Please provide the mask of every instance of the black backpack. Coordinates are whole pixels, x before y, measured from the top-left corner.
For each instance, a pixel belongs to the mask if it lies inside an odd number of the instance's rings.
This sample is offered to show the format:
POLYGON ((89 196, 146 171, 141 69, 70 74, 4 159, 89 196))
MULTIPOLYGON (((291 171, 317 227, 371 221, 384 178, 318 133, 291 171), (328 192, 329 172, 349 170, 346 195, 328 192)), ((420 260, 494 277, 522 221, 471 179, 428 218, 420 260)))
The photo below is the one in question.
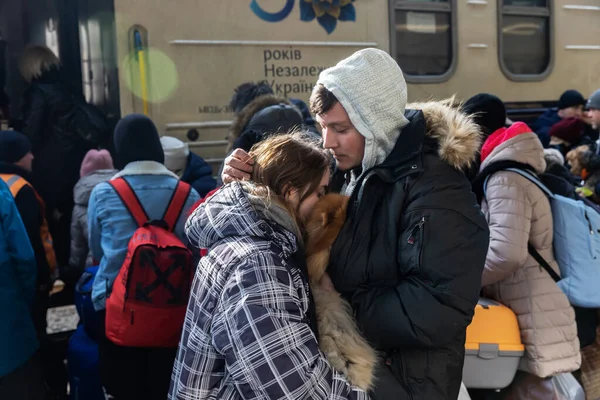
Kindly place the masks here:
MULTIPOLYGON (((110 134, 110 127, 105 115, 101 110, 94 105, 87 103, 83 96, 74 94, 72 91, 65 88, 68 105, 68 111, 55 116, 55 121, 54 125, 68 135, 72 135, 77 137, 93 147, 103 146, 109 140, 110 134)), ((46 95, 52 95, 44 85, 37 85, 46 95)))

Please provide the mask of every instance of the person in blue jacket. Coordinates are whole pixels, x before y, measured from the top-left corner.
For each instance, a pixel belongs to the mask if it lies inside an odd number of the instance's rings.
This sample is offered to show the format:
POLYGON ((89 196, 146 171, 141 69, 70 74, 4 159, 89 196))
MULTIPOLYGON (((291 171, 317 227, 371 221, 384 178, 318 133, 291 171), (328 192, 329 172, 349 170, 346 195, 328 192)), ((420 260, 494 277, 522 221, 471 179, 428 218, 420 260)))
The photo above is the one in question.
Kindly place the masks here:
POLYGON ((41 400, 46 399, 46 388, 41 367, 36 355, 39 345, 32 318, 32 307, 36 289, 36 279, 37 269, 35 256, 26 231, 11 194, 4 182, 0 181, 0 318, 1 322, 0 327, 0 399, 41 400))
MULTIPOLYGON (((129 243, 138 226, 118 194, 108 181, 95 186, 90 196, 88 207, 88 238, 92 258, 99 261, 99 268, 93 283, 92 300, 99 321, 98 332, 100 379, 107 394, 118 400, 166 400, 177 346, 163 348, 129 347, 116 344, 107 337, 104 325, 106 321, 106 301, 128 254, 129 243)), ((110 179, 124 178, 131 187, 148 217, 155 220, 162 218, 180 178, 166 168, 164 154, 155 124, 146 115, 130 114, 121 119, 114 129, 114 142, 116 153, 115 166, 122 170, 110 179)), ((172 232, 185 244, 190 244, 183 231, 188 212, 199 199, 197 192, 192 188, 172 232)), ((189 246, 196 258, 194 249, 189 246)), ((157 274, 156 283, 160 282, 157 274)))
POLYGON ((192 186, 202 198, 209 192, 216 188, 217 184, 216 180, 213 176, 212 167, 199 156, 189 150, 189 145, 174 137, 168 136, 162 136, 160 139, 164 154, 164 165, 172 172, 178 175, 182 181, 192 186))

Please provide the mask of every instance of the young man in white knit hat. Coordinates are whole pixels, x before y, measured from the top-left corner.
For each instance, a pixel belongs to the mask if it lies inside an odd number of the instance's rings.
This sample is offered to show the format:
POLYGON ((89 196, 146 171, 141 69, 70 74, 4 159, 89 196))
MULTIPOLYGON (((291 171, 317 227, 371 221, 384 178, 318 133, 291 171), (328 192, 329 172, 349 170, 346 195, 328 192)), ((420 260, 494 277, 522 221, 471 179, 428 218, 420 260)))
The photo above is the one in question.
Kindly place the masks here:
MULTIPOLYGON (((407 90, 403 74, 395 61, 385 52, 375 49, 364 49, 322 72, 311 97, 311 110, 322 128, 324 144, 333 153, 337 167, 330 184, 330 190, 350 196, 347 220, 331 250, 331 261, 328 271, 335 287, 353 306, 358 324, 366 338, 382 355, 376 386, 371 396, 376 399, 455 400, 458 396, 462 374, 466 326, 470 323, 479 293, 481 276, 488 248, 489 230, 463 171, 473 162, 480 143, 479 129, 472 120, 446 103, 435 102, 407 105, 407 90)), ((227 160, 223 175, 224 182, 247 177, 243 174, 252 167, 243 163, 247 155, 235 152, 227 160)))

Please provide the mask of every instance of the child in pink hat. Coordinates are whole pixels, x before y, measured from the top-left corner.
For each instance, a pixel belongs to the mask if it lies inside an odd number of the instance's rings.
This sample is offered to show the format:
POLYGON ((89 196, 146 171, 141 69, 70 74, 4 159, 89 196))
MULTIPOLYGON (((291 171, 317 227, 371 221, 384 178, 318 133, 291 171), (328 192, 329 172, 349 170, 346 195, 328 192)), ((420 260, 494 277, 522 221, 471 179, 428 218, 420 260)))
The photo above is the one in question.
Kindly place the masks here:
POLYGON ((88 237, 87 214, 89 200, 92 190, 98 184, 110 180, 118 171, 114 169, 112 157, 107 150, 90 150, 86 155, 82 163, 80 170, 80 179, 74 187, 74 206, 71 224, 71 247, 69 263, 70 270, 73 272, 73 279, 78 279, 79 275, 83 272, 85 268, 94 264, 89 252, 88 237))

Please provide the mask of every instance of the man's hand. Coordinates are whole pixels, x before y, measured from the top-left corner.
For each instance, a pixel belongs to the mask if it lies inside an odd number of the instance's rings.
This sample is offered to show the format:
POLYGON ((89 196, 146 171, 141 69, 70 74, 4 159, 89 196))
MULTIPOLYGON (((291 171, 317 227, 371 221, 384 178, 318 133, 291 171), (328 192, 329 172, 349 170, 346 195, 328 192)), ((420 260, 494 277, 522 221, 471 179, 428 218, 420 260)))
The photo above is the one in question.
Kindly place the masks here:
POLYGON ((234 181, 245 180, 250 180, 250 174, 253 169, 254 160, 243 150, 238 148, 233 151, 230 156, 225 159, 224 166, 221 178, 224 184, 227 184, 234 181))

